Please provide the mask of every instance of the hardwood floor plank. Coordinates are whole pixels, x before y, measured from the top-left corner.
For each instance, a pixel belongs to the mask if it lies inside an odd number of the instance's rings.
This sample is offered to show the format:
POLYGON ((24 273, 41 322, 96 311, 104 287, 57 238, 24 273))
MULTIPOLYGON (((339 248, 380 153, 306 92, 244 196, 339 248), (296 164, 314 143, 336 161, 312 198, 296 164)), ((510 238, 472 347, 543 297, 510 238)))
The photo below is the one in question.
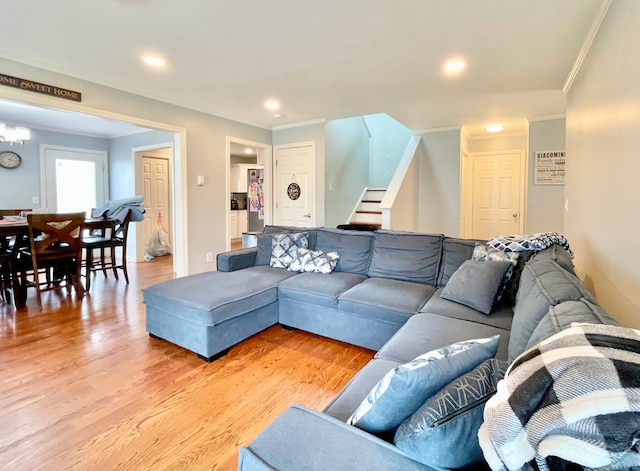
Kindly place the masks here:
POLYGON ((237 469, 238 447, 247 444, 270 422, 293 402, 321 410, 363 365, 373 357, 374 352, 300 331, 290 331, 274 326, 231 348, 227 355, 212 363, 202 362, 195 354, 167 342, 150 338, 145 329, 145 314, 141 291, 144 287, 172 277, 171 257, 161 257, 148 262, 130 265, 130 284, 97 274, 92 281, 91 292, 81 300, 57 291, 43 293, 43 311, 38 311, 34 296, 30 296, 27 310, 16 312, 11 305, 0 303, 0 431, 0 469, 64 470, 233 470, 237 469))

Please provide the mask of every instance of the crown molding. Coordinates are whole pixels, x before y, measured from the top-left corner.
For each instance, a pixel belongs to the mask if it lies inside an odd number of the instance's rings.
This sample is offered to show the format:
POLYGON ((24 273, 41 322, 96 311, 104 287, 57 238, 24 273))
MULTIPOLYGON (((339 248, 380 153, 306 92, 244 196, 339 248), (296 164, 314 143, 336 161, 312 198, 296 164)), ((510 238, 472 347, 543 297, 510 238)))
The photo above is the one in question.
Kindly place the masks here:
POLYGON ((588 54, 591 47, 612 2, 612 0, 603 0, 599 10, 596 15, 578 56, 571 70, 564 83, 562 90, 565 94, 569 91, 574 81, 578 74, 585 59, 588 54))

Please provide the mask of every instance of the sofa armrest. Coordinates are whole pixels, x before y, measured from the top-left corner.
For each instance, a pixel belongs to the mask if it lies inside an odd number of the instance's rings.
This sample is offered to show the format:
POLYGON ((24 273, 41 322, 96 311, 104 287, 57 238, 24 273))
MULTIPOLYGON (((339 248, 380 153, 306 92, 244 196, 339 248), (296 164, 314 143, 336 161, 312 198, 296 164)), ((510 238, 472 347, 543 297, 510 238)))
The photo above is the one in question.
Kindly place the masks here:
POLYGON ((260 433, 247 447, 240 447, 238 471, 319 471, 356 469, 360 471, 374 470, 433 471, 433 469, 407 457, 394 446, 370 434, 327 415, 293 404, 260 433))
POLYGON ((219 253, 216 259, 218 271, 229 272, 251 267, 254 266, 257 254, 257 247, 251 247, 227 252, 219 253))

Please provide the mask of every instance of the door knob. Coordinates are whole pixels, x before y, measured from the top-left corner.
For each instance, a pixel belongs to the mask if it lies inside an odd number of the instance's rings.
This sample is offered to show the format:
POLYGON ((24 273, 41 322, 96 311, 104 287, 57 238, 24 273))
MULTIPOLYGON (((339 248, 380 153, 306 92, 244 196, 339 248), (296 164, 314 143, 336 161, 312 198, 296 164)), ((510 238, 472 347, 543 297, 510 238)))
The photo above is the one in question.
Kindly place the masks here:
POLYGON ((311 214, 309 212, 308 214, 301 216, 307 218, 311 218, 311 214))
POLYGON ((515 213, 512 215, 514 218, 518 217, 518 215, 519 214, 515 213))

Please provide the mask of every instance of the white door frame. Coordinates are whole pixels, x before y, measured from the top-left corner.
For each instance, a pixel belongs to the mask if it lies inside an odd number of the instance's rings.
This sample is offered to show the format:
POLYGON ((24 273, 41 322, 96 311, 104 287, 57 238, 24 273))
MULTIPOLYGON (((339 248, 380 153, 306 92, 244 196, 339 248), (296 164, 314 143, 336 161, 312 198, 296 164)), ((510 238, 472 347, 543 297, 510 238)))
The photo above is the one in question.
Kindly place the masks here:
POLYGON ((258 149, 257 160, 257 164, 264 166, 263 192, 267 198, 267 203, 265 204, 264 219, 265 225, 272 224, 274 199, 272 177, 273 179, 273 153, 271 144, 234 137, 230 136, 226 136, 226 180, 225 194, 226 214, 225 221, 227 221, 225 234, 226 246, 228 252, 231 247, 230 230, 228 222, 230 217, 231 193, 230 185, 231 161, 231 142, 248 146, 255 147, 258 149))
POLYGON ((164 123, 90 107, 81 103, 62 100, 44 95, 35 94, 22 90, 6 87, 0 87, 0 97, 36 106, 55 108, 85 114, 126 122, 146 128, 174 133, 174 155, 172 172, 173 176, 173 196, 172 207, 174 211, 174 256, 173 260, 175 276, 184 276, 189 273, 188 264, 188 223, 187 200, 187 132, 186 128, 164 123))
MULTIPOLYGON (((275 160, 278 150, 282 149, 302 147, 311 147, 312 149, 311 163, 310 167, 313 171, 312 180, 314 182, 313 186, 314 190, 312 196, 312 216, 310 220, 310 227, 315 227, 316 222, 317 204, 317 199, 316 197, 317 193, 316 168, 316 141, 305 141, 307 142, 302 142, 274 145, 273 150, 274 160, 273 175, 274 189, 275 187, 275 176, 276 172, 275 165, 275 160)), ((276 209, 275 205, 276 201, 275 196, 275 189, 274 192, 273 205, 274 217, 274 222, 276 209)))
POLYGON ((467 179, 468 184, 467 191, 467 227, 463 229, 469 238, 473 232, 473 197, 474 165, 475 157, 480 156, 485 156, 507 154, 512 154, 516 153, 520 155, 520 188, 519 195, 520 203, 518 223, 518 232, 523 235, 526 216, 525 212, 526 204, 527 169, 526 154, 526 149, 513 149, 511 150, 501 150, 482 152, 472 152, 468 154, 467 161, 467 165, 470 165, 469 171, 467 179))
POLYGON ((51 210, 47 195, 47 182, 48 176, 46 170, 46 152, 48 149, 67 152, 73 152, 90 154, 94 154, 100 157, 102 165, 102 176, 104 184, 103 187, 102 202, 98 201, 98 206, 103 204, 108 200, 109 194, 108 161, 108 152, 94 149, 88 149, 46 144, 40 144, 40 199, 41 197, 40 206, 41 210, 46 211, 51 210))

